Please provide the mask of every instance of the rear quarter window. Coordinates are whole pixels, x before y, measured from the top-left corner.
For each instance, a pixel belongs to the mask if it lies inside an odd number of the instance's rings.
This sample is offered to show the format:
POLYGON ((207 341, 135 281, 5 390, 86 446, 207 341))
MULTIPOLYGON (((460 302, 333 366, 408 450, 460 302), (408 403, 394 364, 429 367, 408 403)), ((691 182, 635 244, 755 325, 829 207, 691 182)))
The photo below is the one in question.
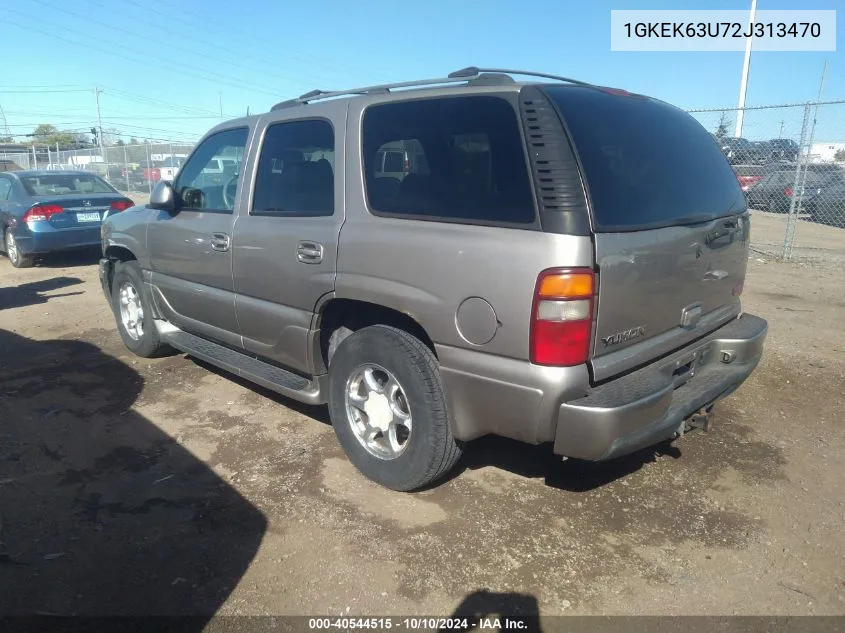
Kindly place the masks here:
POLYGON ((595 230, 607 232, 639 230, 699 222, 744 211, 745 201, 736 176, 711 135, 690 115, 668 104, 642 96, 611 94, 600 89, 584 87, 553 86, 545 89, 565 122, 579 158, 590 196, 595 230))
POLYGON ((507 100, 491 96, 463 96, 407 101, 370 106, 364 113, 362 147, 367 199, 372 213, 410 218, 481 224, 531 225, 537 221, 524 146, 515 109, 507 100))

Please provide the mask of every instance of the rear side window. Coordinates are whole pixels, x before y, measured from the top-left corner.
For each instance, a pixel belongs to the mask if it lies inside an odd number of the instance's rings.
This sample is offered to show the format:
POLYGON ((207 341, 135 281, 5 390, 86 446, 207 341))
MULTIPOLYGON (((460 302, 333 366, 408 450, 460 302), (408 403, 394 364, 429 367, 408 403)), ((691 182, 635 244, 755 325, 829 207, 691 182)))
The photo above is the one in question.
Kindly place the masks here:
POLYGON ((519 126, 513 107, 503 99, 486 96, 469 96, 403 102, 372 106, 365 111, 363 123, 363 159, 368 203, 374 213, 417 218, 469 223, 530 225, 535 222, 535 210, 519 126))
POLYGON ((556 86, 545 89, 564 118, 582 165, 592 203, 594 228, 599 232, 628 231, 699 222, 745 211, 745 201, 735 174, 711 136, 692 116, 670 105, 644 97, 619 95, 592 88, 556 86))
POLYGON ((303 216, 331 216, 334 210, 334 132, 331 124, 324 120, 313 119, 274 124, 267 128, 260 153, 254 193, 252 215, 303 216))

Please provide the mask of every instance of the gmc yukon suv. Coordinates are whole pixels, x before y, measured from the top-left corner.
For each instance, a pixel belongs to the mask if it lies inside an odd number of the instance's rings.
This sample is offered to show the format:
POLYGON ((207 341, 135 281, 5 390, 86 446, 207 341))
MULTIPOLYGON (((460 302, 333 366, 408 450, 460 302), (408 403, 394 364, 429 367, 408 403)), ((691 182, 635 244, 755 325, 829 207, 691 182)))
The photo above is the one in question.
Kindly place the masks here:
POLYGON ((338 440, 355 466, 373 480, 396 490, 413 490, 437 480, 456 463, 467 441, 492 433, 534 444, 551 443, 558 456, 604 461, 708 425, 714 403, 739 387, 760 361, 767 323, 743 311, 740 302, 748 255, 749 217, 739 184, 720 148, 696 120, 673 106, 645 96, 550 75, 472 67, 443 78, 335 92, 316 91, 276 105, 269 112, 220 124, 203 137, 173 182, 159 182, 148 204, 112 213, 103 223, 100 277, 126 346, 144 358, 176 349, 301 402, 327 405, 338 440), (235 161, 225 180, 206 178, 207 167, 223 155, 235 161), (385 152, 411 147, 400 169, 386 169, 385 152))

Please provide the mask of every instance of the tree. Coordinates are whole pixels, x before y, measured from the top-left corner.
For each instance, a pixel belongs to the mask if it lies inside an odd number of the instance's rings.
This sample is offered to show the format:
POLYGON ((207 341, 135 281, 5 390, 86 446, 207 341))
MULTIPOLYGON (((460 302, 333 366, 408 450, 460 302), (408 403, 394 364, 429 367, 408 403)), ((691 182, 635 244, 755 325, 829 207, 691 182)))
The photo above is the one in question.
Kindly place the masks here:
POLYGON ((11 136, 0 136, 0 143, 13 143, 15 139, 11 136))
POLYGON ((838 162, 845 162, 845 149, 839 149, 835 151, 834 156, 834 160, 838 162))
POLYGON ((727 113, 723 111, 720 117, 719 123, 714 135, 718 139, 724 138, 728 133, 728 126, 727 113))
POLYGON ((139 142, 137 138, 133 136, 134 137, 130 137, 128 144, 131 145, 135 145, 139 144, 139 142))
POLYGON ((32 135, 36 143, 47 145, 54 148, 57 144, 60 148, 67 149, 73 147, 75 143, 75 134, 71 132, 61 131, 55 126, 50 124, 39 124, 33 131, 32 135))

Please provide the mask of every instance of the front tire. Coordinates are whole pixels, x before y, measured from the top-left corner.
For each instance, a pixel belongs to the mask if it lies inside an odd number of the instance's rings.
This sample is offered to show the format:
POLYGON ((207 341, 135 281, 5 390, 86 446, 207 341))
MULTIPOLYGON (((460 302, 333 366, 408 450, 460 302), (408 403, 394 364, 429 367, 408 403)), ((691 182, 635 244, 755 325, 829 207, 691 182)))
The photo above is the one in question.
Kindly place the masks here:
POLYGON ((134 261, 116 263, 115 270, 111 285, 111 302, 120 335, 127 348, 139 357, 150 358, 160 356, 168 350, 167 346, 161 341, 154 321, 151 300, 142 279, 140 265, 134 261))
POLYGON ((32 255, 21 253, 11 229, 6 229, 4 236, 4 246, 6 254, 11 264, 17 268, 27 268, 33 266, 34 260, 32 255))
POLYGON ((400 329, 382 325, 362 328, 344 339, 332 357, 329 369, 329 410, 334 429, 340 443, 351 462, 368 478, 392 490, 409 491, 423 487, 439 479, 452 469, 462 453, 462 445, 452 435, 437 361, 431 350, 415 337, 400 329))

